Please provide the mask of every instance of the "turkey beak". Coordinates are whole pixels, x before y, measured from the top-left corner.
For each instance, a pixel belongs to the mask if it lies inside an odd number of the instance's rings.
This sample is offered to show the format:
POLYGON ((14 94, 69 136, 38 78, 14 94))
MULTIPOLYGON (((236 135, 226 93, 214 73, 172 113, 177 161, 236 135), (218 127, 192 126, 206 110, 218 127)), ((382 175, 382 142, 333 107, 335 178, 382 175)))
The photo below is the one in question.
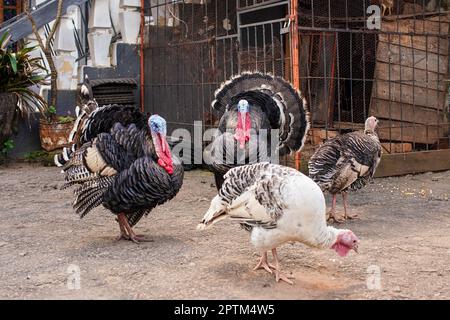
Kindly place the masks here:
POLYGON ((357 253, 359 253, 358 250, 358 244, 355 244, 355 246, 353 246, 353 250, 357 253))

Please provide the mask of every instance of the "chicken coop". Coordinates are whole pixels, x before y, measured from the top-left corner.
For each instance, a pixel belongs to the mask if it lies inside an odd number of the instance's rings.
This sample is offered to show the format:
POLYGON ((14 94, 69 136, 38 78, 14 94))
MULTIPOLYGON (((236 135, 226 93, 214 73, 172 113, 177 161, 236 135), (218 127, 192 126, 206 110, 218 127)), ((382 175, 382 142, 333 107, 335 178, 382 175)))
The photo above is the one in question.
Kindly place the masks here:
POLYGON ((307 145, 301 154, 283 159, 284 163, 306 165, 306 159, 325 139, 350 131, 363 129, 367 116, 376 116, 380 121, 379 133, 384 154, 379 175, 391 175, 432 170, 450 169, 448 88, 450 0, 213 0, 187 0, 181 1, 153 0, 145 2, 145 39, 144 98, 146 111, 163 115, 168 120, 169 130, 182 127, 194 132, 194 121, 201 121, 204 129, 216 125, 219 119, 210 107, 214 92, 224 80, 243 71, 261 71, 284 77, 299 88, 308 101, 312 125, 307 145))

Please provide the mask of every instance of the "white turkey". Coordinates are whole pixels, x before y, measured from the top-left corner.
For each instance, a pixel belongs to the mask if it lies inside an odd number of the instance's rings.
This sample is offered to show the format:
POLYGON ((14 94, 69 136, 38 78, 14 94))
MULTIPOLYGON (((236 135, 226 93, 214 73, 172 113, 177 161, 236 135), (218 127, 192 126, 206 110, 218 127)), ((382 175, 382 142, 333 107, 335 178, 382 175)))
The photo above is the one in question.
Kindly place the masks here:
POLYGON ((274 273, 277 281, 282 280, 292 284, 291 280, 281 272, 279 260, 277 254, 277 247, 284 243, 292 241, 298 241, 312 247, 333 249, 341 256, 347 255, 349 251, 358 249, 358 238, 349 230, 335 228, 326 224, 326 208, 324 196, 319 187, 308 177, 294 169, 266 162, 237 167, 228 171, 224 178, 224 182, 217 195, 211 202, 210 207, 197 228, 201 230, 206 229, 222 219, 229 218, 237 221, 246 229, 251 232, 251 242, 261 253, 261 258, 254 270, 263 268, 270 273, 274 273), (267 251, 272 251, 275 265, 268 263, 267 251))
POLYGON ((299 151, 303 146, 309 127, 309 115, 307 110, 306 101, 286 80, 268 74, 244 72, 224 83, 215 93, 215 99, 212 103, 212 108, 219 113, 221 117, 215 139, 204 151, 204 160, 210 170, 214 173, 217 189, 220 189, 223 182, 223 175, 231 168, 244 164, 269 161, 275 156, 271 150, 276 150, 279 156, 299 151))
POLYGON ((329 218, 337 222, 344 221, 338 217, 336 213, 336 202, 337 194, 341 193, 343 198, 344 212, 344 219, 348 219, 357 218, 356 214, 351 215, 348 211, 347 194, 348 189, 355 190, 363 188, 374 175, 381 158, 381 145, 376 130, 379 122, 375 117, 371 116, 366 120, 364 132, 361 131, 344 134, 328 140, 322 145, 316 151, 309 161, 309 175, 320 187, 323 191, 327 191, 331 193, 333 197, 332 202, 332 207, 329 213, 329 218))
POLYGON ((102 205, 116 215, 120 230, 119 239, 125 239, 135 242, 146 241, 145 237, 135 234, 132 228, 140 219, 154 208, 173 198, 178 192, 182 186, 184 170, 181 161, 176 157, 172 155, 166 139, 166 121, 158 115, 153 115, 148 118, 134 106, 106 105, 95 109, 92 113, 88 107, 77 110, 79 114, 71 137, 74 141, 73 149, 65 149, 62 157, 55 157, 56 164, 63 167, 66 182, 63 188, 79 185, 75 192, 76 198, 72 205, 81 218, 98 205, 102 205))

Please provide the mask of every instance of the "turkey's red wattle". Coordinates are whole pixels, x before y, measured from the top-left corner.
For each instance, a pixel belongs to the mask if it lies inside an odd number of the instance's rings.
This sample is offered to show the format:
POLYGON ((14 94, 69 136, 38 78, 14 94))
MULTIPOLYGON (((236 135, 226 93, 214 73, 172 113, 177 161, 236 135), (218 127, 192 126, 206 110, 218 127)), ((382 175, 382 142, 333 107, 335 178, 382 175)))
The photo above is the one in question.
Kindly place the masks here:
POLYGON ((347 246, 343 244, 338 241, 336 243, 332 245, 331 249, 333 249, 337 252, 339 256, 343 257, 346 256, 351 249, 347 246))
POLYGON ((160 134, 158 134, 158 138, 159 146, 157 147, 158 161, 158 165, 159 165, 165 169, 169 174, 173 174, 173 163, 171 155, 170 148, 165 137, 160 134))
POLYGON ((238 121, 234 137, 239 143, 241 149, 245 148, 245 142, 249 141, 250 139, 251 120, 248 112, 239 112, 238 115, 238 121), (244 120, 243 118, 244 115, 244 120))

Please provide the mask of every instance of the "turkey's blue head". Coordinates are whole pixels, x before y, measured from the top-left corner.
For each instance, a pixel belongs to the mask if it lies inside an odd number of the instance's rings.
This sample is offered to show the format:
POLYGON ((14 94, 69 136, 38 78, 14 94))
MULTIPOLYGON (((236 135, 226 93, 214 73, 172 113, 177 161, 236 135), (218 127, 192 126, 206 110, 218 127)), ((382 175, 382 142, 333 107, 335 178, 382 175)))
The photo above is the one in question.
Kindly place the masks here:
POLYGON ((250 106, 248 101, 244 99, 240 99, 237 105, 238 115, 237 124, 234 137, 236 141, 238 141, 241 149, 245 149, 245 142, 249 141, 250 137, 251 121, 249 113, 250 106))
POLYGON ((166 136, 167 131, 167 127, 166 120, 160 116, 155 114, 155 115, 150 116, 149 120, 148 121, 149 126, 152 132, 158 133, 163 135, 166 136))
POLYGON ((249 110, 249 104, 247 100, 243 99, 241 99, 238 103, 237 109, 238 107, 238 112, 242 113, 243 112, 248 112, 249 110))
POLYGON ((154 144, 156 154, 158 158, 158 164, 166 170, 169 174, 173 174, 173 163, 170 148, 167 142, 166 136, 167 132, 167 125, 165 119, 158 115, 151 115, 148 121, 148 124, 151 132, 153 144, 154 144))

